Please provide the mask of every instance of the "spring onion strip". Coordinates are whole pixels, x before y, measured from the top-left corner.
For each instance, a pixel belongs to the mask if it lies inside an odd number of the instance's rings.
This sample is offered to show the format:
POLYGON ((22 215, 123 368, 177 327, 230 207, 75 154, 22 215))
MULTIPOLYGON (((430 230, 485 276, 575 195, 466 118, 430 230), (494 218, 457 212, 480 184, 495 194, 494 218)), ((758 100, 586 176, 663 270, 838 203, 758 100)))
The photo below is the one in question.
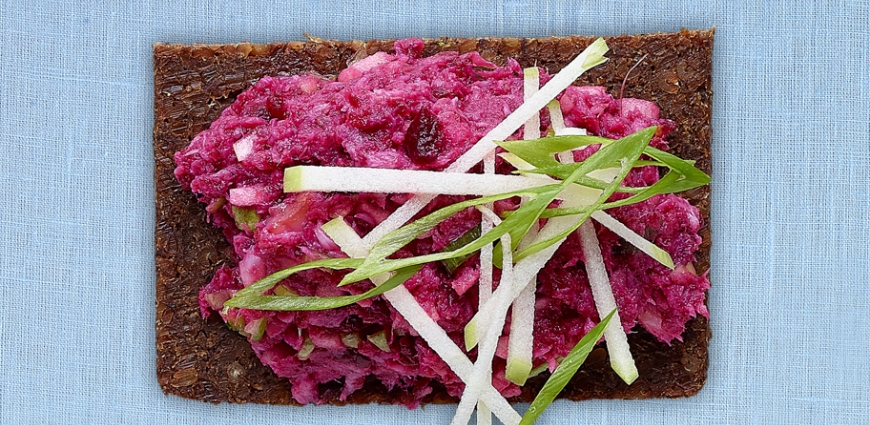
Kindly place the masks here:
MULTIPOLYGON (((592 213, 592 218, 654 259, 670 269, 674 269, 674 263, 669 253, 641 236, 602 210, 598 210, 592 213)), ((506 152, 499 155, 518 170, 528 170, 535 167, 514 154, 506 152)), ((545 176, 538 176, 548 182, 555 182, 555 180, 545 176)), ((574 199, 574 203, 584 204, 575 200, 574 199)))
MULTIPOLYGON (((481 233, 481 227, 478 225, 469 230, 458 238, 453 240, 444 247, 442 251, 450 251, 461 247, 479 238, 481 233)), ((449 258, 442 261, 442 263, 451 275, 471 256, 464 256, 449 258)))
MULTIPOLYGON (((628 136, 610 145, 603 147, 574 169, 569 178, 574 177, 578 173, 584 176, 593 171, 602 168, 602 165, 611 163, 618 152, 626 155, 621 158, 622 165, 616 177, 602 192, 595 203, 579 210, 576 225, 559 235, 543 241, 537 242, 518 252, 514 257, 518 260, 545 248, 571 233, 596 210, 600 209, 605 202, 617 189, 632 168, 633 162, 637 160, 643 151, 643 148, 647 146, 656 130, 656 127, 651 127, 628 136), (610 151, 609 148, 618 146, 623 149, 616 151, 610 151)), ((566 164, 565 167, 575 164, 566 164)))
POLYGON ((381 285, 357 295, 338 296, 330 297, 282 295, 249 295, 235 296, 226 301, 224 305, 230 307, 257 310, 282 311, 316 311, 344 307, 382 294, 401 285, 419 271, 423 267, 418 265, 397 270, 394 276, 384 275, 375 277, 382 278, 381 285))
MULTIPOLYGON (((555 160, 554 155, 562 152, 596 144, 604 146, 614 143, 614 140, 595 136, 554 136, 531 141, 520 140, 505 142, 497 142, 501 147, 537 168, 526 172, 544 173, 552 175, 558 178, 563 178, 571 173, 577 165, 571 164, 561 164, 555 160)), ((685 161, 674 155, 655 148, 651 146, 646 146, 643 153, 669 169, 668 173, 654 185, 644 188, 640 192, 633 196, 614 203, 606 204, 607 208, 635 203, 660 193, 675 193, 710 184, 710 176, 695 167, 693 161, 685 161)), ((585 184, 581 179, 578 183, 585 184)), ((574 211, 565 213, 578 213, 574 211)))
POLYGON ((603 334, 605 329, 610 323, 613 316, 613 311, 597 325, 578 342, 551 375, 539 392, 522 418, 520 425, 532 425, 538 418, 571 380, 603 334))
MULTIPOLYGON (((464 382, 469 383, 474 367, 469 359, 447 334, 428 314, 419 304, 411 293, 402 285, 382 294, 429 345, 464 382)), ((352 257, 365 257, 369 251, 355 231, 346 223, 341 216, 321 226, 325 233, 347 254, 352 257)), ((493 388, 491 384, 483 386, 480 398, 488 406, 492 406, 492 412, 505 424, 517 424, 520 419, 519 415, 499 392, 493 388)), ((382 280, 384 276, 377 276, 371 279, 374 282, 382 280)))
MULTIPOLYGON (((588 221, 580 226, 579 231, 581 242, 581 246, 585 259, 585 264, 596 307, 600 317, 604 317, 607 312, 615 310, 617 306, 593 224, 588 221)), ((604 334, 612 369, 620 376, 626 384, 631 384, 638 376, 638 372, 628 344, 627 337, 621 323, 618 311, 614 311, 614 319, 606 328, 604 334)))
MULTIPOLYGON (((467 384, 461 398, 451 425, 466 425, 479 398, 483 387, 492 381, 492 364, 499 338, 502 333, 508 309, 511 303, 508 292, 504 291, 499 295, 493 294, 493 298, 487 303, 496 305, 492 321, 488 324, 479 348, 477 360, 474 364, 471 379, 467 384)), ((513 281, 512 243, 510 234, 506 233, 499 238, 503 253, 504 263, 499 287, 512 285, 513 281)))
POLYGON ((362 265, 344 277, 340 284, 343 285, 369 278, 375 275, 409 266, 435 261, 441 261, 446 258, 470 254, 507 233, 518 243, 534 221, 538 219, 560 192, 572 184, 577 179, 614 162, 619 160, 622 165, 616 179, 608 185, 595 202, 578 215, 576 225, 566 230, 564 235, 558 235, 542 241, 537 241, 517 254, 513 258, 523 258, 554 244, 577 228, 594 210, 599 209, 608 197, 613 194, 649 142, 656 128, 651 127, 628 136, 600 149, 574 169, 570 175, 557 185, 551 185, 501 195, 497 197, 482 197, 454 204, 432 213, 386 235, 374 246, 362 265), (397 259, 387 258, 411 241, 433 228, 443 220, 470 206, 478 205, 515 195, 533 197, 529 201, 523 204, 499 225, 475 241, 457 250, 397 259))
MULTIPOLYGON (((609 49, 603 38, 598 38, 558 73, 533 96, 510 114, 499 124, 485 135, 471 148, 445 169, 446 172, 461 173, 466 172, 483 159, 486 154, 496 148, 494 141, 507 139, 534 114, 538 113, 546 104, 569 86, 581 75, 588 70, 608 60, 603 56, 609 49)), ((429 203, 435 197, 431 195, 419 195, 413 197, 365 236, 364 241, 367 246, 373 246, 386 235, 406 223, 429 203)))
POLYGON ((332 258, 301 264, 301 265, 281 270, 263 278, 238 292, 223 305, 231 307, 238 307, 233 305, 234 299, 243 298, 254 295, 260 295, 264 292, 272 288, 282 280, 292 275, 302 271, 320 268, 326 268, 335 270, 339 270, 358 267, 363 263, 363 259, 341 258, 332 258))
MULTIPOLYGON (((622 166, 617 175, 608 186, 608 190, 602 191, 595 203, 576 216, 557 217, 549 220, 530 246, 520 250, 518 255, 513 257, 524 256, 517 263, 515 270, 515 279, 509 288, 500 284, 493 296, 501 291, 510 292, 513 301, 529 282, 547 262, 561 243, 585 221, 597 207, 615 191, 615 187, 620 184, 631 168, 631 163, 637 159, 655 132, 655 127, 650 127, 602 148, 591 156, 572 172, 571 179, 580 173, 584 175, 601 168, 599 165, 611 163, 614 153, 619 152, 626 155, 622 162, 622 166), (619 151, 611 151, 610 148, 617 146, 624 147, 619 151), (527 263, 523 263, 526 258, 530 259, 527 263)), ((490 301, 478 312, 466 326, 464 335, 466 348, 470 349, 477 344, 479 338, 477 328, 479 323, 489 323, 496 309, 490 301)), ((572 207, 575 200, 568 199, 562 203, 567 207, 572 207)), ((506 223, 514 217, 510 216, 505 219, 506 223)))

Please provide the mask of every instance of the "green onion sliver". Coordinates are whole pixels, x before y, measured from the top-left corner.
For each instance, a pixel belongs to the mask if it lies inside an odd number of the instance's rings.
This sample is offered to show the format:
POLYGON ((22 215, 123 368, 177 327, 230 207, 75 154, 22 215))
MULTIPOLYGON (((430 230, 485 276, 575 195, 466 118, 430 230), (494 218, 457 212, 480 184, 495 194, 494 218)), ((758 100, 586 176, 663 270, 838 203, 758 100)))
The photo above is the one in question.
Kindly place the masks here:
POLYGON ((603 334, 614 314, 615 309, 579 341, 552 374, 533 401, 521 420, 520 425, 529 425, 535 422, 542 413, 553 401, 576 373, 603 334))

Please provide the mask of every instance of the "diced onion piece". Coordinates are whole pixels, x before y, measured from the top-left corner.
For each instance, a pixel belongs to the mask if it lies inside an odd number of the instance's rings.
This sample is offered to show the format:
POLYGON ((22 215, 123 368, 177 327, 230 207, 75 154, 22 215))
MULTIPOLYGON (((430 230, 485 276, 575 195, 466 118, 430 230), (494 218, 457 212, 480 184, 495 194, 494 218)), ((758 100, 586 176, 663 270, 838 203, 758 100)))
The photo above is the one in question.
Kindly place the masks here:
POLYGON ((267 324, 265 318, 261 318, 252 321, 246 324, 244 328, 244 332, 248 334, 253 342, 257 342, 261 340, 264 333, 267 324))
MULTIPOLYGON (((602 319, 617 307, 605 266, 594 227, 591 221, 587 221, 580 226, 579 231, 587 272, 597 311, 602 319)), ((629 348, 628 342, 617 311, 605 330, 604 334, 612 369, 628 384, 634 382, 639 375, 629 348)))
POLYGON ((355 333, 349 333, 341 336, 342 343, 346 346, 352 348, 358 348, 361 339, 359 335, 355 333))
MULTIPOLYGON (((494 141, 507 139, 534 114, 538 113, 545 105, 573 83, 576 79, 586 71, 606 61, 604 55, 609 49, 604 39, 598 38, 557 74, 533 96, 515 110, 499 124, 485 135, 471 148, 444 170, 447 172, 462 173, 466 172, 483 159, 486 154, 496 148, 494 141)), ((407 202, 365 236, 364 241, 367 246, 371 247, 386 234, 400 227, 411 219, 433 199, 433 195, 419 195, 414 197, 407 202)))
POLYGON ((302 347, 300 349, 297 353, 297 358, 300 360, 307 360, 310 355, 314 350, 315 346, 309 337, 305 337, 302 347))
MULTIPOLYGON (((383 295, 414 329, 459 377, 466 383, 470 382, 473 369, 473 364, 442 328, 433 320, 404 286, 398 286, 383 295)), ((368 255, 368 249, 353 229, 345 222, 343 217, 339 217, 321 226, 322 230, 343 250, 351 257, 359 258, 368 255)), ((480 397, 497 417, 505 424, 510 425, 518 424, 521 417, 498 391, 491 384, 483 387, 480 397)), ((371 280, 378 284, 375 277, 371 280)))
MULTIPOLYGON (((500 294, 497 290, 488 304, 495 304, 495 308, 492 321, 488 323, 471 376, 462 395, 451 425, 466 425, 481 394, 481 390, 492 383, 492 364, 499 338, 502 332, 506 318, 507 311, 512 301, 509 292, 503 290, 500 294)), ((500 238, 502 248, 503 260, 501 279, 499 287, 512 285, 514 277, 513 273, 512 246, 509 233, 500 238)))
POLYGON ((232 295, 229 290, 206 294, 205 298, 209 306, 214 310, 219 310, 223 309, 224 304, 232 295))
POLYGON ((238 161, 242 161, 246 159, 250 154, 253 150, 253 144, 255 135, 256 134, 252 133, 240 139, 233 144, 233 149, 238 161))
POLYGON ((391 350, 389 345, 387 341, 385 331, 379 331, 375 333, 367 336, 367 340, 384 352, 390 352, 391 350))
POLYGON ((470 195, 485 196, 542 186, 540 180, 514 175, 453 173, 419 170, 378 169, 360 167, 296 166, 285 169, 284 178, 284 191, 289 193, 310 191, 329 192, 408 193, 438 195, 470 195))

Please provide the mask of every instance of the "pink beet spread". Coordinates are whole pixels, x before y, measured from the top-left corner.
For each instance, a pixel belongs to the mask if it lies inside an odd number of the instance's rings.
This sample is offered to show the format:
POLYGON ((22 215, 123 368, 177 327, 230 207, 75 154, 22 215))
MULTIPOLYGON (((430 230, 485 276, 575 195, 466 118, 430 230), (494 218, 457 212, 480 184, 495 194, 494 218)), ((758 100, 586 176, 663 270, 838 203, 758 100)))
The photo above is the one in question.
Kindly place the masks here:
MULTIPOLYGON (((203 316, 220 309, 231 293, 277 270, 313 260, 345 256, 319 227, 340 214, 362 236, 410 197, 405 194, 282 193, 283 168, 301 164, 442 170, 522 103, 522 70, 514 60, 499 68, 473 52, 461 55, 452 51, 421 59, 422 41, 413 39, 396 42, 396 55, 378 53, 352 65, 331 82, 316 76, 265 77, 243 93, 212 125, 175 156, 177 179, 206 203, 210 221, 221 229, 234 248, 238 266, 221 268, 199 296, 203 316), (242 140, 237 147, 243 160, 238 161, 233 145, 242 140)), ((382 297, 338 309, 312 312, 270 312, 238 310, 220 313, 223 319, 248 335, 263 336, 249 340, 262 362, 291 381, 293 397, 300 403, 322 402, 324 383, 340 384, 342 400, 373 377, 402 395, 396 402, 415 408, 437 382, 457 397, 465 385, 382 297), (389 352, 377 347, 377 335, 386 335, 389 352)), ((703 298, 709 283, 705 276, 697 276, 691 264, 701 241, 699 212, 681 197, 668 195, 609 211, 615 217, 671 254, 678 267, 672 272, 602 227, 596 227, 625 330, 632 331, 638 324, 664 342, 679 340, 686 322, 697 314, 708 315, 703 298)), ((534 342, 534 363, 555 365, 598 320, 583 263, 579 238, 573 234, 539 274, 534 342)), ((570 87, 560 98, 566 125, 586 128, 590 133, 616 139, 654 124, 661 128, 651 144, 666 149, 665 137, 675 124, 659 117, 659 109, 651 102, 635 99, 615 100, 600 87, 570 87)), ((451 275, 442 264, 428 264, 405 284, 424 308, 462 348, 462 329, 474 314, 477 304, 478 261, 473 256, 451 275)), ((340 288, 336 286, 345 272, 310 270, 286 279, 281 285, 300 295, 336 296, 365 291, 372 285, 366 281, 340 288)), ((447 221, 397 254, 416 255, 437 251, 479 223, 479 213, 472 208, 447 221)), ((506 396, 519 395, 520 389, 504 379, 504 358, 495 359, 493 384, 506 396)), ((658 170, 647 167, 631 172, 626 185, 650 185, 659 178, 658 170)), ((464 198, 439 197, 424 214, 464 198)), ((502 201, 497 209, 516 208, 515 201, 502 201)), ((549 124, 546 112, 541 114, 543 131, 549 124)), ((512 169, 501 162, 499 173, 512 169)), ((542 84, 551 78, 542 70, 542 84)))

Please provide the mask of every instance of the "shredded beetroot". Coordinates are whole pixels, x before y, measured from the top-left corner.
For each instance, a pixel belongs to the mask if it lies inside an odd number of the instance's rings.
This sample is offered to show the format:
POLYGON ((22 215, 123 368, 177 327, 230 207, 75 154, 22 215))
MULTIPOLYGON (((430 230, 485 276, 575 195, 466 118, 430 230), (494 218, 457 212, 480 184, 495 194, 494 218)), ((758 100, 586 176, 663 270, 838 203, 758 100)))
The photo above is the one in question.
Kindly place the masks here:
MULTIPOLYGON (((343 400, 372 377, 402 394, 399 402, 415 408, 438 381, 451 395, 460 395, 464 385, 392 307, 380 297, 336 310, 305 312, 222 311, 222 303, 236 291, 275 271, 313 260, 345 256, 319 228, 324 222, 341 215, 362 236, 408 199, 408 194, 282 193, 283 168, 299 164, 442 170, 522 103, 523 71, 514 60, 499 68, 474 53, 447 52, 421 59, 422 41, 413 39, 396 42, 396 55, 379 53, 357 62, 331 82, 315 76, 265 77, 245 92, 215 122, 175 156, 177 179, 206 203, 210 221, 221 228, 234 248, 237 266, 221 268, 199 294, 203 316, 217 310, 230 326, 246 334, 261 361, 291 382, 293 397, 301 403, 322 403, 321 384, 339 382, 343 400), (378 334, 384 338, 390 351, 378 348, 378 334), (261 336, 252 323, 266 322, 261 336)), ((617 219, 671 253, 678 267, 672 272, 603 228, 596 227, 625 330, 629 331, 639 324, 665 343, 680 338, 686 321, 698 314, 707 315, 703 297, 709 283, 705 276, 697 276, 691 265, 699 245, 700 213, 681 197, 666 195, 610 211, 617 219)), ((572 235, 539 275, 533 363, 554 365, 598 320, 584 268, 579 239, 572 235)), ((615 139, 654 124, 661 128, 651 144, 666 149, 665 137, 675 124, 660 117, 656 105, 639 99, 615 100, 600 87, 571 87, 560 97, 566 125, 586 128, 591 133, 615 139)), ((405 284, 421 305, 462 347, 462 329, 477 308, 477 291, 468 290, 480 277, 476 255, 451 274, 442 264, 428 264, 405 284)), ((310 270, 286 279, 278 290, 304 295, 333 296, 363 292, 372 286, 366 281, 338 288, 343 272, 310 270)), ((445 222, 399 252, 399 257, 435 252, 480 223, 478 211, 470 209, 445 222)), ((632 170, 626 185, 652 185, 660 176, 654 167, 632 170)), ((506 396, 518 395, 519 388, 504 379, 504 361, 496 358, 494 384, 506 396)), ((464 199, 459 197, 438 197, 424 213, 464 199)), ((505 200, 495 205, 499 212, 517 205, 505 200)), ((591 147, 576 155, 579 161, 593 152, 591 147)), ((509 166, 499 162, 499 171, 509 173, 509 166)), ((551 77, 541 70, 542 83, 551 77)), ((544 113, 542 129, 549 125, 544 113)))

